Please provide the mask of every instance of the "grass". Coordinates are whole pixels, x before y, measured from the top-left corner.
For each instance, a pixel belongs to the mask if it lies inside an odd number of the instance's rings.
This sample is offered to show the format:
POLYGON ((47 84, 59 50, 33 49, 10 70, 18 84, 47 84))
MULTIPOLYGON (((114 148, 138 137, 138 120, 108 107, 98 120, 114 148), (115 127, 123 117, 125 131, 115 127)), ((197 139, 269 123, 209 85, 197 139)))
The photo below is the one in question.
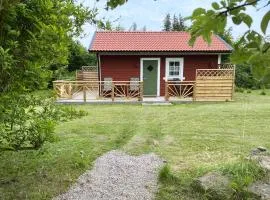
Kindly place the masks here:
MULTIPOLYGON (((241 172, 239 164, 252 148, 259 146, 270 148, 269 132, 270 128, 270 91, 266 91, 266 95, 260 95, 260 91, 253 91, 249 93, 240 93, 236 95, 235 102, 213 103, 198 103, 167 106, 113 105, 80 105, 75 108, 86 110, 89 114, 85 117, 61 124, 57 127, 56 134, 58 141, 54 143, 47 143, 38 151, 28 150, 16 152, 10 151, 0 152, 0 199, 49 199, 64 191, 86 170, 90 168, 96 158, 102 154, 112 149, 121 149, 135 155, 150 152, 154 152, 166 159, 169 167, 160 180, 160 189, 157 195, 157 199, 198 199, 197 194, 191 191, 189 186, 193 178, 203 174, 210 170, 218 170, 235 176, 241 172)), ((249 171, 245 169, 244 174, 248 175, 249 171)), ((254 170, 254 174, 261 172, 254 170)))

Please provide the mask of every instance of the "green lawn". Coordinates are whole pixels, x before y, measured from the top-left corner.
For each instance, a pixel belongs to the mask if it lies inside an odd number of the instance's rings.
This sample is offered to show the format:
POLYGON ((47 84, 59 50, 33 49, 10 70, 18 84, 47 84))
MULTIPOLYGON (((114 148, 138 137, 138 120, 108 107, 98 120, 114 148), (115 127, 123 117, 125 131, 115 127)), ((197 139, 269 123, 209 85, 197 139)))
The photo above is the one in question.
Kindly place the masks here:
POLYGON ((155 152, 167 160, 175 179, 181 180, 177 187, 183 187, 182 189, 169 184, 162 184, 157 199, 190 199, 194 198, 185 189, 185 183, 205 171, 218 168, 239 162, 253 147, 262 146, 270 148, 270 90, 267 96, 259 95, 259 91, 252 91, 252 94, 236 94, 235 102, 213 103, 199 103, 168 106, 115 105, 81 105, 76 108, 86 110, 90 113, 83 118, 60 124, 57 128, 56 133, 58 141, 54 143, 46 143, 39 151, 29 150, 16 152, 8 151, 0 152, 0 199, 48 199, 66 190, 86 169, 90 168, 94 160, 103 153, 112 149, 121 149, 135 155, 151 152, 155 152))

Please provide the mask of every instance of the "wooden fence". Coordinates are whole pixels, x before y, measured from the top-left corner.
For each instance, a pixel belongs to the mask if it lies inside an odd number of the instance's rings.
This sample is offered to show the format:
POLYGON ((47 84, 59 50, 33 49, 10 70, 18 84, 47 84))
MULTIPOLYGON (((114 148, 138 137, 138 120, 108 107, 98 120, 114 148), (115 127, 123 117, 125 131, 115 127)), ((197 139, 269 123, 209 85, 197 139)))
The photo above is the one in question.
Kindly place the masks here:
POLYGON ((234 77, 235 75, 234 68, 226 68, 222 69, 198 69, 196 72, 196 82, 194 100, 199 101, 231 101, 233 97, 234 89, 234 77))
POLYGON ((99 81, 98 74, 98 70, 97 66, 83 66, 81 70, 77 70, 76 73, 76 80, 79 81, 99 81))

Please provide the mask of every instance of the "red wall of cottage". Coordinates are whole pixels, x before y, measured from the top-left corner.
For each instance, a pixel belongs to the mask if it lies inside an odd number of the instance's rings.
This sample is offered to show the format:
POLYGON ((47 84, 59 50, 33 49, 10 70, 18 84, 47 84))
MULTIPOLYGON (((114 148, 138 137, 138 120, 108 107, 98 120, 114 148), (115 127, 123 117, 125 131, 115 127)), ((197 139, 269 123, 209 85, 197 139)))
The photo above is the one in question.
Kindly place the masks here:
POLYGON ((150 57, 153 58, 161 58, 160 79, 160 95, 163 96, 165 95, 165 82, 163 78, 165 75, 165 59, 168 57, 184 57, 184 76, 186 81, 194 81, 196 74, 196 69, 204 69, 217 68, 218 60, 218 55, 185 55, 163 56, 152 56, 154 55, 149 56, 129 55, 100 55, 101 77, 102 82, 106 77, 111 77, 115 81, 129 81, 133 77, 140 77, 140 58, 150 57))

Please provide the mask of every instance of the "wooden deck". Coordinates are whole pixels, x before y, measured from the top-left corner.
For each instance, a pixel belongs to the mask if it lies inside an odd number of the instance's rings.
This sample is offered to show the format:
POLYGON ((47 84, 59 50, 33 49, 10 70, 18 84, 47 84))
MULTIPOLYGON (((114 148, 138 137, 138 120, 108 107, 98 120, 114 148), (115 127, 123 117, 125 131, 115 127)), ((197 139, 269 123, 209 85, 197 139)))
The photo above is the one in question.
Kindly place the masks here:
MULTIPOLYGON (((54 87, 57 97, 57 102, 64 103, 119 103, 158 102, 182 102, 205 101, 232 101, 233 99, 235 74, 235 70, 233 65, 223 65, 218 69, 196 69, 196 81, 165 81, 165 97, 155 97, 149 98, 143 96, 143 81, 115 81, 111 80, 107 81, 98 81, 92 78, 86 81, 81 79, 80 75, 77 75, 77 81, 58 80, 53 82, 54 87)), ((88 75, 89 72, 85 73, 88 75)))

